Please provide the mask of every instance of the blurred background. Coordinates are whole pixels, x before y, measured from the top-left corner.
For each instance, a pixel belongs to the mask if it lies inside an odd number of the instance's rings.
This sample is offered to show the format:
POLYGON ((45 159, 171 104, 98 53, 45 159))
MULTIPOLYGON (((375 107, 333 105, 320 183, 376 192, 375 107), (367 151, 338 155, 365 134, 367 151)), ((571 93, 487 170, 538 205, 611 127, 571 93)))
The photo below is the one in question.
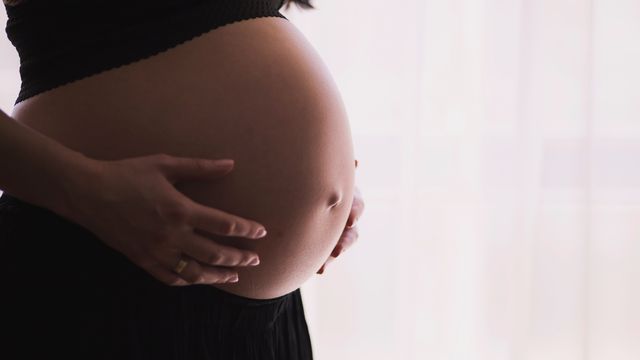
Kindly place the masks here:
MULTIPOLYGON (((367 206, 358 223, 359 241, 329 265, 323 275, 316 275, 301 287, 316 360, 368 359, 493 360, 640 360, 640 62, 640 0, 407 0, 395 2, 376 0, 314 0, 315 10, 302 10, 294 6, 281 10, 307 37, 325 61, 341 91, 348 110, 358 165, 356 181, 367 206)), ((0 107, 9 114, 19 87, 18 57, 5 35, 0 40, 0 107)))

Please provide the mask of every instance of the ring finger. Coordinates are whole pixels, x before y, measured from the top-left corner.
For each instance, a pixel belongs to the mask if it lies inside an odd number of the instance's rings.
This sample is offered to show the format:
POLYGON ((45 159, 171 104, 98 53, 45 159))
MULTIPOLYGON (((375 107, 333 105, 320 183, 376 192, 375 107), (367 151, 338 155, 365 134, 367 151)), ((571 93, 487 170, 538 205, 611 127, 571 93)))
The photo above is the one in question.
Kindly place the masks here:
POLYGON ((176 274, 190 284, 200 284, 223 283, 228 282, 238 275, 237 272, 230 268, 204 265, 200 263, 195 259, 185 254, 171 252, 168 256, 164 256, 160 261, 163 266, 170 271, 176 274), (180 260, 182 260, 186 262, 181 271, 177 273, 176 268, 180 260))
POLYGON ((229 267, 253 265, 252 261, 258 261, 258 254, 254 252, 220 244, 208 238, 194 233, 184 236, 182 247, 183 253, 190 256, 198 261, 203 265, 214 266, 227 266, 229 267))

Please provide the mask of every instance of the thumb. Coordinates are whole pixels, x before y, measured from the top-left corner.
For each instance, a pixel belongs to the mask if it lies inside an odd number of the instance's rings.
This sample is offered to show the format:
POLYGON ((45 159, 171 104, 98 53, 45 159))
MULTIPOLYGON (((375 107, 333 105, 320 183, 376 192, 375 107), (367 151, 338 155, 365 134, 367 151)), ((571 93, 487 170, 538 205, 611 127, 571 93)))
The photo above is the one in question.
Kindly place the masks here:
POLYGON ((172 184, 179 181, 207 179, 215 179, 227 174, 234 167, 234 161, 231 159, 215 159, 193 158, 188 158, 173 157, 161 161, 160 167, 166 177, 172 184))

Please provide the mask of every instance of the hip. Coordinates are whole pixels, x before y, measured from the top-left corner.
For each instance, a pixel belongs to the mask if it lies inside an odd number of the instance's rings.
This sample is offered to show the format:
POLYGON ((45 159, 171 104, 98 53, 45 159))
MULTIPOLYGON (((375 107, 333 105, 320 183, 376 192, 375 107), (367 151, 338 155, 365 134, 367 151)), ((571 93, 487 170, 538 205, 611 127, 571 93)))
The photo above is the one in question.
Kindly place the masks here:
POLYGON ((67 358, 124 359, 228 359, 312 359, 311 344, 299 288, 278 298, 254 299, 240 296, 206 285, 175 287, 165 285, 136 267, 118 253, 105 246, 88 231, 46 210, 21 201, 5 193, 0 198, 0 250, 6 260, 0 264, 3 275, 3 295, 0 301, 0 325, 3 329, 2 352, 16 358, 33 358, 39 350, 50 356, 59 352, 67 358), (12 353, 13 347, 20 347, 19 351, 12 353))

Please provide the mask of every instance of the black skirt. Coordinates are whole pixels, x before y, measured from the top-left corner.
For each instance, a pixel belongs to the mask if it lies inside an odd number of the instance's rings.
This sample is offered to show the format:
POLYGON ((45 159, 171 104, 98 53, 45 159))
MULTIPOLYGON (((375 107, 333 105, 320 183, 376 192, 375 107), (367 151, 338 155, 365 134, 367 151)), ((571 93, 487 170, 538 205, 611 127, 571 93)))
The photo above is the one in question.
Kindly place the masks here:
POLYGON ((105 244, 87 229, 48 210, 23 201, 5 192, 0 198, 0 273, 2 277, 0 300, 0 334, 6 334, 0 338, 0 359, 78 359, 159 360, 252 359, 305 360, 313 358, 310 338, 299 288, 292 292, 273 299, 251 299, 226 292, 209 285, 167 286, 105 244))

